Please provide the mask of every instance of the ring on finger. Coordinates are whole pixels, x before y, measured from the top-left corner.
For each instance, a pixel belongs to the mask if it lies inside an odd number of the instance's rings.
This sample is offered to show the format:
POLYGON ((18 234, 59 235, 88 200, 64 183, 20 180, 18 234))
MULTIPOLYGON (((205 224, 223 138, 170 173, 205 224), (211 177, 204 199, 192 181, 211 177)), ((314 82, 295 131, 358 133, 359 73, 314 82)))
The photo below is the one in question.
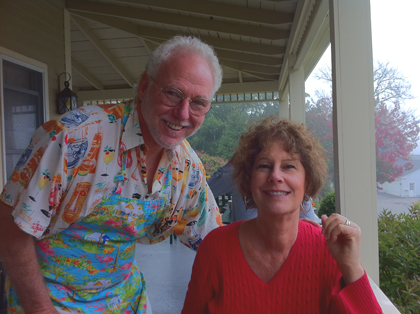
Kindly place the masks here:
POLYGON ((345 224, 346 226, 350 226, 351 223, 347 218, 345 224))

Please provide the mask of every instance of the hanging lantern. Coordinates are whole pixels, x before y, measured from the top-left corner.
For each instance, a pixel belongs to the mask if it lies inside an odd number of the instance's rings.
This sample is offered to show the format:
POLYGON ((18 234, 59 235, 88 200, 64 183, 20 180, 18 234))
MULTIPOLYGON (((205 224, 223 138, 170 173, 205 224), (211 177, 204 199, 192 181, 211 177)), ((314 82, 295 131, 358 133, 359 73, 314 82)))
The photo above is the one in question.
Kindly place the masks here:
POLYGON ((60 74, 58 79, 59 83, 59 89, 60 87, 60 76, 63 74, 68 74, 69 76, 69 80, 66 80, 64 83, 65 88, 60 92, 58 93, 57 98, 57 110, 58 114, 63 114, 67 112, 77 108, 78 106, 78 99, 76 93, 73 92, 69 87, 69 82, 71 78, 70 74, 64 72, 60 74))

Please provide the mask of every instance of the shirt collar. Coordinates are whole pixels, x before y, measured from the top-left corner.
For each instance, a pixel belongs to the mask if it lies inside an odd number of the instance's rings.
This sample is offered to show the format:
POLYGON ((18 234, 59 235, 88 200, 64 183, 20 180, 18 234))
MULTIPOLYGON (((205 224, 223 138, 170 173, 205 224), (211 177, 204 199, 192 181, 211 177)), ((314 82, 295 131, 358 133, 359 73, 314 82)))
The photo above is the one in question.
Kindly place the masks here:
POLYGON ((144 144, 144 140, 142 135, 139 121, 138 116, 136 101, 132 99, 129 103, 129 107, 124 106, 124 115, 128 113, 128 116, 123 132, 121 140, 121 152, 128 150, 140 145, 144 144), (125 111, 129 109, 129 112, 125 111))

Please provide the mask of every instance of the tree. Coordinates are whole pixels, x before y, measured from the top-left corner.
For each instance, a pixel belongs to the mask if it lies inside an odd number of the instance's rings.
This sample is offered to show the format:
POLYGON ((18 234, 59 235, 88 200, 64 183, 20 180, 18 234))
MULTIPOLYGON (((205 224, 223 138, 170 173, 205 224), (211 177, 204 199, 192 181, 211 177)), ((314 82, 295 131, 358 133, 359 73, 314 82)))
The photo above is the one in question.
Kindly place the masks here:
POLYGON ((306 104, 306 125, 314 134, 319 140, 321 144, 324 148, 327 156, 329 172, 329 179, 333 181, 334 166, 333 145, 332 122, 332 100, 331 95, 324 92, 316 91, 316 97, 318 98, 315 103, 311 98, 306 104))
POLYGON ((277 101, 267 101, 269 102, 257 103, 247 103, 243 105, 247 108, 247 112, 249 116, 249 121, 252 122, 262 119, 264 117, 271 115, 279 115, 279 102, 277 101))
MULTIPOLYGON (((374 98, 376 104, 383 103, 390 103, 392 104, 396 102, 402 103, 406 100, 412 99, 414 98, 411 92, 411 85, 402 73, 400 73, 398 69, 390 66, 389 62, 384 63, 377 61, 374 65, 373 73, 374 85, 374 98)), ((317 71, 314 76, 318 80, 326 82, 332 88, 332 72, 330 67, 324 66, 317 71)))
POLYGON ((399 103, 414 98, 411 93, 411 85, 406 79, 404 75, 399 72, 397 68, 394 68, 390 66, 389 62, 386 63, 376 62, 374 69, 374 97, 377 104, 382 103, 399 103))
MULTIPOLYGON (((409 161, 409 155, 413 149, 417 147, 417 143, 420 129, 419 124, 420 120, 415 116, 412 110, 403 110, 399 104, 413 97, 410 90, 411 86, 406 79, 397 69, 392 67, 387 63, 376 62, 374 69, 374 85, 375 125, 377 173, 377 182, 381 183, 394 181, 396 177, 402 175, 404 169, 408 170, 412 165, 409 161), (401 163, 404 160, 408 162, 401 163)), ((308 125, 320 139, 327 153, 329 160, 332 160, 333 152, 332 141, 328 140, 329 134, 325 129, 326 124, 331 132, 332 126, 330 115, 332 108, 332 100, 330 96, 329 97, 318 93, 318 101, 309 100, 307 105, 308 125)), ((324 67, 316 73, 315 77, 320 80, 327 82, 331 88, 332 77, 330 68, 324 67)), ((328 169, 331 171, 331 164, 328 169)))
POLYGON ((377 182, 381 183, 394 181, 397 177, 402 175, 403 170, 410 170, 413 166, 409 161, 409 156, 412 150, 417 147, 417 142, 420 130, 419 121, 412 112, 401 110, 398 102, 391 106, 387 106, 383 103, 379 103, 376 107, 375 114, 376 157, 377 169, 377 182), (405 160, 406 162, 401 162, 405 160))
POLYGON ((268 101, 261 103, 219 104, 214 106, 207 115, 201 127, 189 140, 192 147, 198 151, 214 156, 215 155, 227 159, 231 158, 235 148, 242 133, 245 132, 249 123, 259 119, 264 116, 273 114, 278 115, 279 111, 279 105, 278 101, 268 101))
POLYGON ((205 119, 199 130, 191 137, 188 140, 193 148, 199 151, 213 152, 217 151, 218 144, 217 142, 223 133, 224 125, 221 119, 216 117, 212 114, 208 114, 205 119))
POLYGON ((222 135, 219 140, 218 144, 217 155, 222 158, 227 159, 231 158, 242 134, 247 130, 247 124, 248 116, 246 113, 238 111, 233 111, 227 116, 224 131, 222 135))
POLYGON ((206 176, 210 176, 215 172, 221 167, 225 165, 228 161, 228 160, 220 158, 220 157, 211 156, 205 153, 196 151, 197 154, 203 164, 204 167, 206 172, 206 176))

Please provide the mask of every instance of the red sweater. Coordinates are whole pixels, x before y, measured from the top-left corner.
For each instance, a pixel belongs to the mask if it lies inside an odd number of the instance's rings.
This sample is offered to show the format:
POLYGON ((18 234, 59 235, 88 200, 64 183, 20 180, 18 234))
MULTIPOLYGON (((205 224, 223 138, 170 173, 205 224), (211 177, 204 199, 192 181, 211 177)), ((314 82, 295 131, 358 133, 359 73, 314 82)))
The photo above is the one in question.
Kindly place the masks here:
POLYGON ((354 283, 344 287, 341 273, 330 253, 320 229, 304 222, 299 222, 298 236, 286 260, 279 271, 269 283, 265 283, 255 274, 247 263, 239 244, 238 230, 241 221, 213 230, 200 245, 193 267, 192 274, 182 313, 187 314, 214 313, 240 314, 273 313, 365 313, 369 314, 382 313, 371 288, 366 274, 354 283))

